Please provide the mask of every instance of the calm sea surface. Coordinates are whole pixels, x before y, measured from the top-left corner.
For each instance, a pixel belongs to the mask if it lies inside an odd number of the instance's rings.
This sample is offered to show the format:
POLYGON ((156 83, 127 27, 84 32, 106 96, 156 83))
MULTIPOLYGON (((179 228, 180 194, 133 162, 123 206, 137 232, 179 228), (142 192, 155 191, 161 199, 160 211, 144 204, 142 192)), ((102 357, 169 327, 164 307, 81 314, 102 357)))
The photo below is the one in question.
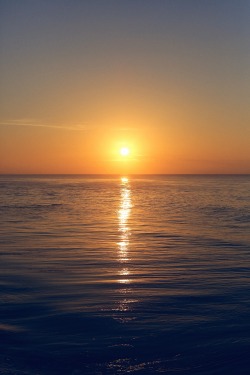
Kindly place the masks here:
POLYGON ((157 373, 176 374, 250 374, 250 176, 134 176, 125 178, 109 176, 0 176, 0 260, 0 286, 1 294, 0 317, 0 374, 30 375, 133 374, 153 374, 157 373))

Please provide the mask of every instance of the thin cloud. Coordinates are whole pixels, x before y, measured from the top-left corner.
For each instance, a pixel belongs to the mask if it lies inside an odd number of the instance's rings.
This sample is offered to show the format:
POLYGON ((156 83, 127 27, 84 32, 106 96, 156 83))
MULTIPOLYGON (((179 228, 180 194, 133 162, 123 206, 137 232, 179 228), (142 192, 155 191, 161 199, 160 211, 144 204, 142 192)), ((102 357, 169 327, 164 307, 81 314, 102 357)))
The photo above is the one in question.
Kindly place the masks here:
POLYGON ((135 131, 139 129, 138 127, 134 127, 130 126, 132 127, 114 127, 111 129, 115 129, 117 131, 135 131))
POLYGON ((60 124, 42 123, 32 119, 18 119, 14 120, 0 121, 0 126, 13 126, 34 127, 50 128, 59 129, 63 129, 75 131, 83 131, 87 130, 87 128, 86 124, 73 124, 69 125, 65 124, 60 124))

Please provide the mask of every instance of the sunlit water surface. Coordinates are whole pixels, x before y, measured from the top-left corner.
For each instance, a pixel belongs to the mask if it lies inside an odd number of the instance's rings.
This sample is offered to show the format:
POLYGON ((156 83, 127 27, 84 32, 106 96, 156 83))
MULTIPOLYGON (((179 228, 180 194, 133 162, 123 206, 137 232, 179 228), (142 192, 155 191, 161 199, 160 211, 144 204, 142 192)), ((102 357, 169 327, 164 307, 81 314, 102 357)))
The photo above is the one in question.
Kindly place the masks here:
POLYGON ((0 331, 0 374, 40 375, 55 374, 153 374, 157 373, 176 374, 250 374, 250 176, 135 176, 131 177, 93 176, 1 176, 0 181, 1 286, 0 331))

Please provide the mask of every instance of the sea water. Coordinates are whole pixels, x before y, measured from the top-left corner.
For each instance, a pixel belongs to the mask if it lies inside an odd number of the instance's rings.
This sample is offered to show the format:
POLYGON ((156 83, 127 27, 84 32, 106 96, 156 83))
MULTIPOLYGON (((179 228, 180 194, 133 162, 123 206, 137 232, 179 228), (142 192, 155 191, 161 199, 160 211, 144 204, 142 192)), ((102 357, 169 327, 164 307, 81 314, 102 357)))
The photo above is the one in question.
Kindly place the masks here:
POLYGON ((21 375, 88 374, 153 374, 157 373, 176 374, 250 374, 250 176, 143 176, 0 176, 0 239, 1 243, 0 282, 1 297, 0 316, 0 373, 21 375))

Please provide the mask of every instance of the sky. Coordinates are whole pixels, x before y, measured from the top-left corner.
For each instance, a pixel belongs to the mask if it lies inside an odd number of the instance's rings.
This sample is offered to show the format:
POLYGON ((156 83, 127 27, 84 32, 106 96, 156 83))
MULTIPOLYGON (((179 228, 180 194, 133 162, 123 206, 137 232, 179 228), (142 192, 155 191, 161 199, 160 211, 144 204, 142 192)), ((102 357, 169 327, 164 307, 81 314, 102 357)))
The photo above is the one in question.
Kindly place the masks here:
POLYGON ((0 173, 35 174, 46 173, 119 173, 179 173, 183 174, 230 173, 250 173, 250 0, 40 0, 0 0, 0 173), (120 147, 127 147, 130 152, 126 157, 119 154, 120 147))

